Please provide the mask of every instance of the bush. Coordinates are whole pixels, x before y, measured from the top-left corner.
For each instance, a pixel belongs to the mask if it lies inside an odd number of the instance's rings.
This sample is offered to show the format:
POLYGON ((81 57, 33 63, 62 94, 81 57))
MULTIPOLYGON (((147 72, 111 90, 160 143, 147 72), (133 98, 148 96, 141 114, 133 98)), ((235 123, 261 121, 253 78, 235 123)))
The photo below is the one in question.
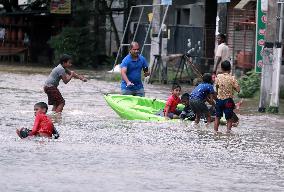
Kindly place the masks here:
POLYGON ((239 81, 240 87, 241 89, 239 94, 238 95, 239 97, 244 98, 249 98, 253 97, 255 93, 259 91, 260 87, 260 78, 259 74, 255 73, 253 69, 252 71, 247 72, 245 76, 241 77, 239 81))
POLYGON ((284 99, 284 88, 282 87, 280 87, 280 91, 279 95, 280 99, 284 99))
POLYGON ((77 28, 69 27, 65 27, 59 35, 55 36, 53 36, 49 42, 50 46, 54 49, 55 62, 57 62, 58 61, 61 54, 66 53, 72 55, 74 65, 79 66, 85 66, 92 65, 94 62, 95 57, 94 54, 94 42, 88 28, 86 27, 77 28))

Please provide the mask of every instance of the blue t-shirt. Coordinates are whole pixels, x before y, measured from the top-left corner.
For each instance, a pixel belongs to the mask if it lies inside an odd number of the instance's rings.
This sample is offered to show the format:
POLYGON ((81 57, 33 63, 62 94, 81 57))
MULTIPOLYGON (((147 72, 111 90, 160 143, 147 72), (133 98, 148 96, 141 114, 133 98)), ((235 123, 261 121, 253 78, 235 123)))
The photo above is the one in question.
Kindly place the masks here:
POLYGON ((148 64, 146 60, 143 56, 139 55, 137 60, 133 60, 130 54, 123 59, 121 64, 120 65, 121 68, 127 68, 127 70, 126 74, 130 82, 131 82, 135 85, 128 87, 126 87, 126 83, 122 78, 121 85, 121 89, 124 90, 138 90, 142 88, 143 88, 143 86, 141 78, 141 73, 142 69, 148 67, 148 64))
POLYGON ((196 87, 194 88, 190 95, 190 99, 195 100, 202 100, 202 101, 206 99, 206 98, 209 94, 213 94, 214 92, 214 90, 213 85, 212 85, 208 83, 201 83, 196 87))

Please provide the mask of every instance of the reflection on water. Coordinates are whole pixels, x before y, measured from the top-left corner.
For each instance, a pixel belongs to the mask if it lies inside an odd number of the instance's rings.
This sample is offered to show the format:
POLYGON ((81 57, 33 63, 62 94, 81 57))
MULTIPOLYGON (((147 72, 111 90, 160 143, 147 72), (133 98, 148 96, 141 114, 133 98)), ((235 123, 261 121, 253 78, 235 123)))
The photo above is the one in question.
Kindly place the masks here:
MULTIPOLYGON (((38 138, 27 140, 20 140, 15 133, 16 127, 31 127, 33 122, 33 105, 39 101, 46 101, 47 97, 42 90, 42 85, 47 75, 15 74, 0 72, 1 107, 0 164, 0 191, 60 191, 187 191, 284 191, 284 141, 283 116, 276 116, 244 113, 247 108, 242 111, 240 126, 233 129, 233 133, 229 135, 223 134, 213 135, 213 128, 192 128, 188 122, 169 122, 157 123, 121 120, 107 105, 102 96, 101 92, 119 92, 119 84, 92 79, 86 83, 79 81, 73 80, 66 86, 61 83, 60 88, 66 100, 66 106, 63 112, 61 122, 55 124, 62 137, 57 140, 51 140, 43 138, 38 138)), ((156 98, 166 99, 169 93, 169 88, 155 85, 146 85, 147 95, 156 98)), ((225 127, 221 127, 221 131, 225 133, 225 127)))

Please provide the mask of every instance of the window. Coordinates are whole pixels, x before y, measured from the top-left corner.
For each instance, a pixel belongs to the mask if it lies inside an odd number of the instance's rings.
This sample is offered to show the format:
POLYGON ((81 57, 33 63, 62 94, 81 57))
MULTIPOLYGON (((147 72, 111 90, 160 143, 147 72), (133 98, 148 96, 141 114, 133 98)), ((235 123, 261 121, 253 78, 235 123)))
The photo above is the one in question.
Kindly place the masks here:
POLYGON ((186 8, 188 9, 184 9, 180 8, 181 9, 176 9, 176 24, 179 25, 190 25, 190 9, 186 8))

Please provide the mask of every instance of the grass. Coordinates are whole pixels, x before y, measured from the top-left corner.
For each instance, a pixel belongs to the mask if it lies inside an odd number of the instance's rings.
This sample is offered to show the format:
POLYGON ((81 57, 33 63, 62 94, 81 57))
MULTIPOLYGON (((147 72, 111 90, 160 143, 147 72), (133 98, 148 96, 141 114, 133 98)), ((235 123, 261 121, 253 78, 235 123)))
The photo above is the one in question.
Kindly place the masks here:
POLYGON ((1 64, 0 71, 4 72, 17 73, 21 73, 34 74, 38 73, 43 74, 45 74, 50 72, 51 67, 40 66, 34 65, 25 65, 7 64, 1 64))

